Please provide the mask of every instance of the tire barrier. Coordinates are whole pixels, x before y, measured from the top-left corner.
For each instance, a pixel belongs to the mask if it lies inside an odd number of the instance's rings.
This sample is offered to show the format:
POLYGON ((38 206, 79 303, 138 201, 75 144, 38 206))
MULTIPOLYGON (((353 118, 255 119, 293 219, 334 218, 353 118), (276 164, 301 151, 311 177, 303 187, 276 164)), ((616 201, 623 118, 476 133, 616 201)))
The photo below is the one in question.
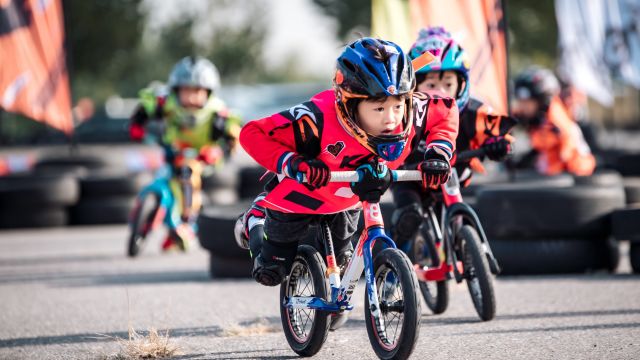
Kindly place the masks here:
MULTIPOLYGON (((624 192, 621 186, 594 186, 586 185, 564 188, 550 187, 534 188, 526 187, 496 188, 481 190, 478 195, 477 205, 480 218, 496 257, 504 269, 503 274, 540 274, 581 272, 600 269, 613 271, 617 268, 620 257, 618 243, 611 237, 612 227, 612 212, 624 206, 625 201, 624 192)), ((615 176, 605 175, 594 183, 611 181, 615 176)))
POLYGON ((70 215, 70 223, 74 225, 115 224, 123 224, 127 222, 129 214, 134 204, 134 199, 139 190, 152 180, 152 176, 147 173, 128 173, 116 171, 100 171, 80 178, 80 201, 69 209, 70 215))
POLYGON ((237 217, 249 207, 251 203, 250 201, 244 201, 231 205, 223 205, 204 208, 200 213, 197 221, 198 227, 198 238, 200 243, 203 248, 209 251, 210 255, 210 274, 212 278, 238 278, 251 277, 251 273, 252 265, 249 251, 238 247, 234 238, 234 228, 237 217))
POLYGON ((260 182, 261 177, 265 174, 266 170, 262 167, 256 166, 251 167, 244 167, 239 170, 239 197, 242 199, 252 199, 260 193, 264 191, 264 186, 271 177, 270 175, 267 176, 260 182))
POLYGON ((490 239, 491 248, 502 269, 501 275, 528 275, 574 273, 581 273, 586 271, 604 269, 613 271, 617 268, 620 257, 617 243, 609 239, 591 240, 572 238, 541 238, 537 239, 490 239))
POLYGON ((625 191, 626 201, 627 204, 640 204, 640 177, 624 177, 623 182, 625 191))
POLYGON ((68 221, 66 208, 78 201, 80 191, 77 179, 72 174, 61 172, 56 173, 40 174, 29 173, 25 174, 16 174, 0 177, 0 228, 46 227, 66 225, 68 221))

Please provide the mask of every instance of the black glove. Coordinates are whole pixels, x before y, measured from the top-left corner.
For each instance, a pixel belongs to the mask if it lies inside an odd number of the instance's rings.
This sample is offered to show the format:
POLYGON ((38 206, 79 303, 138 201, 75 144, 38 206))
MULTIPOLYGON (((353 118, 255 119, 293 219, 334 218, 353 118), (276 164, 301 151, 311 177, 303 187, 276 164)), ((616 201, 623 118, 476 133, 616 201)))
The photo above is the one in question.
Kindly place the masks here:
POLYGON ((511 149, 510 142, 502 136, 495 136, 489 138, 484 142, 482 146, 488 158, 493 161, 500 161, 504 160, 506 156, 510 153, 511 149))
POLYGON ((380 198, 392 183, 392 172, 383 164, 364 164, 355 169, 360 174, 360 182, 351 182, 351 189, 353 193, 359 197, 360 201, 365 201, 375 203, 379 202, 380 198))
POLYGON ((303 177, 306 177, 306 183, 310 186, 315 189, 325 186, 329 183, 330 177, 330 171, 327 165, 322 161, 318 159, 306 159, 300 155, 293 155, 288 161, 289 163, 290 175, 299 182, 303 183, 303 177))
POLYGON ((437 152, 434 148, 430 148, 425 153, 425 160, 418 165, 418 170, 422 171, 422 185, 424 189, 434 188, 444 183, 448 180, 450 173, 450 164, 448 158, 437 152))

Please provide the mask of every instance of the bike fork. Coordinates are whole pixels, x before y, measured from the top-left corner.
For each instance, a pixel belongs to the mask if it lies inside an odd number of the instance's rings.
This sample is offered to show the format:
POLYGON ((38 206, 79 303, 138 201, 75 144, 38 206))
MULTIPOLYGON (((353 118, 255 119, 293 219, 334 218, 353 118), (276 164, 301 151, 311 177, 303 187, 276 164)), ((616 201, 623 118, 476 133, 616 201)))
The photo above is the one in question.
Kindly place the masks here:
POLYGON ((326 220, 322 220, 320 225, 321 229, 321 234, 325 248, 327 266, 326 275, 329 280, 331 291, 331 295, 330 302, 336 302, 341 284, 340 274, 340 270, 336 262, 335 252, 331 234, 329 226, 326 220))

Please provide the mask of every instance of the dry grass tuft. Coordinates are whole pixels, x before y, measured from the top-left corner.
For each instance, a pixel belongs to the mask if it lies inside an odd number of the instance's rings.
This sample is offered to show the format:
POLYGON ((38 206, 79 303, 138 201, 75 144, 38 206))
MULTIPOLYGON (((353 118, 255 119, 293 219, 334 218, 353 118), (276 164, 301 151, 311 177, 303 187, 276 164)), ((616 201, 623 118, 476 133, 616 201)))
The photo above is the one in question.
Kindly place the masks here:
POLYGON ((265 319, 261 319, 249 323, 233 325, 223 330, 222 336, 246 336, 259 335, 263 334, 276 332, 281 331, 279 327, 265 319))
POLYGON ((108 336, 117 342, 121 349, 119 353, 108 357, 107 360, 128 360, 151 359, 164 359, 179 355, 180 347, 170 342, 169 333, 167 329, 164 334, 151 327, 146 335, 139 333, 130 326, 128 339, 124 339, 117 337, 108 336))

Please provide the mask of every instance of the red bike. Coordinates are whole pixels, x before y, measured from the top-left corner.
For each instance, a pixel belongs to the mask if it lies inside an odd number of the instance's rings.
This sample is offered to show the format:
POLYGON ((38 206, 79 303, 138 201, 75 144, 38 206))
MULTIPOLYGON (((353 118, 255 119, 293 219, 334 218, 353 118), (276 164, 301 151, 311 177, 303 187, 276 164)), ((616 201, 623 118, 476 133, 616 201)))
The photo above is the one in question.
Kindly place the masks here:
MULTIPOLYGON (((454 167, 448 182, 441 186, 442 194, 432 194, 423 204, 424 210, 423 223, 418 234, 412 241, 408 254, 413 263, 419 282, 419 288, 428 307, 435 314, 444 313, 449 303, 448 280, 453 278, 458 283, 466 281, 474 306, 480 318, 484 321, 494 319, 496 308, 492 274, 497 275, 500 271, 500 267, 491 250, 486 236, 475 211, 462 200, 458 175, 454 167)), ((458 160, 468 159, 485 154, 482 149, 459 153, 458 160)))

